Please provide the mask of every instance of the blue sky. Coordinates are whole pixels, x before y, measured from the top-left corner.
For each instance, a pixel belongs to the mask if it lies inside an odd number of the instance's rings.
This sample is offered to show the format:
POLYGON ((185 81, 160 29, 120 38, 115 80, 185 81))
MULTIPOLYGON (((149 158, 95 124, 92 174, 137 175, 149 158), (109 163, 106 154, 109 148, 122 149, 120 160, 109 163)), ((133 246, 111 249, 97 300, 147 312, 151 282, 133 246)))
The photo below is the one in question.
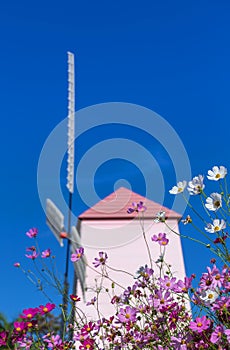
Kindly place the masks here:
MULTIPOLYGON (((1 47, 0 63, 1 91, 1 121, 2 125, 1 144, 1 259, 1 294, 0 311, 6 314, 10 319, 16 317, 24 308, 42 303, 44 299, 13 265, 14 261, 24 261, 25 246, 31 245, 24 233, 31 227, 38 227, 42 244, 56 250, 61 274, 65 253, 60 248, 45 224, 45 216, 39 199, 37 185, 37 166, 44 143, 52 131, 67 116, 67 51, 74 52, 76 63, 76 109, 107 102, 121 102, 139 105, 156 112, 168 122, 179 136, 188 154, 193 175, 204 174, 214 165, 224 165, 229 168, 229 125, 230 107, 229 102, 230 68, 229 20, 230 5, 227 0, 219 2, 213 0, 195 1, 125 1, 42 1, 36 2, 11 0, 0 4, 0 25, 1 47)), ((142 145, 154 155, 164 176, 166 189, 164 204, 171 206, 171 198, 167 191, 174 185, 175 176, 170 158, 162 145, 136 130, 119 127, 104 126, 101 130, 91 130, 76 141, 76 164, 88 149, 98 142, 115 137, 127 137, 142 145)), ((135 191, 144 194, 145 188, 144 173, 149 171, 148 164, 141 170, 124 160, 113 159, 106 162, 98 168, 94 180, 97 193, 102 198, 112 192, 114 183, 121 178, 126 179, 135 191)), ((190 242, 183 242, 187 274, 194 272, 199 275, 207 265, 209 256, 190 242)), ((76 216, 87 207, 75 191, 73 209, 76 216)), ((68 195, 65 185, 65 161, 63 161, 61 174, 57 174, 65 199, 68 195)), ((87 181, 87 173, 83 180, 87 181)))

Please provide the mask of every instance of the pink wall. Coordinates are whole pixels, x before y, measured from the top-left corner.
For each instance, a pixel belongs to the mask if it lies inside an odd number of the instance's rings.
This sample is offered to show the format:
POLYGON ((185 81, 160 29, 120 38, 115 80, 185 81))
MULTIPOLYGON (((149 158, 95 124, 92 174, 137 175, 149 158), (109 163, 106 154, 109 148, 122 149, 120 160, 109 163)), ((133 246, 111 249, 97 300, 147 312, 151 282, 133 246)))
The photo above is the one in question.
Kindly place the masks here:
MULTIPOLYGON (((89 265, 93 267, 92 263, 97 256, 99 251, 106 251, 108 255, 108 266, 115 269, 126 271, 133 274, 142 266, 146 264, 150 265, 146 245, 143 238, 139 220, 82 220, 80 230, 82 245, 85 250, 85 256, 89 265)), ((145 226, 146 237, 151 253, 153 261, 156 261, 160 253, 160 244, 151 241, 152 235, 161 232, 167 233, 169 239, 169 243, 166 247, 165 261, 172 266, 172 272, 179 278, 183 279, 185 275, 185 270, 182 250, 180 238, 176 234, 171 232, 163 223, 154 224, 153 220, 145 220, 144 226, 145 226)), ((88 289, 85 295, 86 301, 90 300, 97 294, 95 291, 97 285, 98 290, 102 286, 109 289, 109 293, 102 288, 98 298, 100 315, 107 317, 114 313, 114 306, 110 303, 111 299, 114 294, 120 295, 122 291, 122 287, 116 286, 112 292, 111 284, 111 280, 101 277, 100 273, 101 271, 100 267, 93 270, 86 266, 86 285, 88 289)), ((110 278, 125 288, 134 283, 134 279, 126 273, 117 272, 107 267, 106 272, 110 278)), ((86 313, 87 317, 98 318, 97 312, 94 306, 86 306, 83 301, 77 304, 86 313)), ((169 219, 167 223, 174 231, 178 232, 178 223, 176 219, 169 219)), ((76 293, 83 299, 80 286, 78 284, 76 293)), ((153 262, 153 268, 156 275, 159 275, 159 270, 153 262)))

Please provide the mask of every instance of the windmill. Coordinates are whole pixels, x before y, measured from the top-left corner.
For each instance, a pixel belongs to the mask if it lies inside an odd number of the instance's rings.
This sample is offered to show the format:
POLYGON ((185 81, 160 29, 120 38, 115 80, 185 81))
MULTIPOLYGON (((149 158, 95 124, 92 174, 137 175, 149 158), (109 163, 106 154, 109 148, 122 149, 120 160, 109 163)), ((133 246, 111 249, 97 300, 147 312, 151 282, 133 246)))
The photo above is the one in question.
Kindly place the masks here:
MULTIPOLYGON (((68 129, 67 133, 68 137, 67 146, 67 182, 66 184, 69 196, 68 201, 68 226, 66 231, 64 224, 64 215, 53 202, 49 197, 46 201, 46 223, 58 241, 61 247, 64 246, 61 234, 63 232, 67 232, 67 241, 65 265, 64 281, 63 300, 62 326, 61 331, 64 329, 65 316, 68 312, 69 286, 68 278, 69 270, 69 261, 70 249, 73 253, 81 244, 81 240, 77 230, 73 225, 71 228, 72 200, 74 189, 74 158, 75 150, 74 146, 75 138, 75 79, 74 58, 74 54, 68 51, 68 125, 68 129)), ((77 276, 79 278, 83 294, 84 294, 84 279, 85 273, 84 260, 74 263, 74 281, 73 290, 75 290, 76 280, 77 276)))

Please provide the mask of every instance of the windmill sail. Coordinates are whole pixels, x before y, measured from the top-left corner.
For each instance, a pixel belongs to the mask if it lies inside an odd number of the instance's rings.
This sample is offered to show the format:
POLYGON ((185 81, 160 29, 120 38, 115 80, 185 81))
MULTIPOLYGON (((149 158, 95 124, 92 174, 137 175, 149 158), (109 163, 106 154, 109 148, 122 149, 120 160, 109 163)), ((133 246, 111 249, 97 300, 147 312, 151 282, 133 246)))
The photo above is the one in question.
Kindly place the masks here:
POLYGON ((75 137, 74 133, 75 123, 75 78, 74 59, 74 55, 70 52, 68 52, 68 145, 67 172, 67 187, 70 193, 74 193, 74 145, 75 137))

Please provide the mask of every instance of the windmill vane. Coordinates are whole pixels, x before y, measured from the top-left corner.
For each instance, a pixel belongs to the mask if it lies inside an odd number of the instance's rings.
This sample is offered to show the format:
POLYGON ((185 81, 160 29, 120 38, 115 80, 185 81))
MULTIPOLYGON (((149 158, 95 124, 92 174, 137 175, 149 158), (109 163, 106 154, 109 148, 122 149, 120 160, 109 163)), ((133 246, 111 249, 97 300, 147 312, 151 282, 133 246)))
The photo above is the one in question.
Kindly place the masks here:
POLYGON ((75 117, 75 78, 74 59, 74 55, 70 52, 68 52, 68 135, 68 148, 67 171, 67 187, 70 193, 73 193, 74 189, 74 142, 75 138, 74 131, 75 125, 74 121, 75 117))

